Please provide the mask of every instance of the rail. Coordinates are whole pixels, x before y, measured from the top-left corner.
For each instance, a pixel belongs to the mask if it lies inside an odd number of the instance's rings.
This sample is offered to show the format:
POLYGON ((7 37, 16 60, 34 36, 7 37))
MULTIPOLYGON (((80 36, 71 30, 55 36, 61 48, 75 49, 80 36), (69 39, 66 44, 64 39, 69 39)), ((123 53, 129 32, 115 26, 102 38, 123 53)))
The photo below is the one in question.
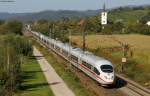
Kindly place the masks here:
POLYGON ((126 87, 135 92, 141 96, 150 96, 150 90, 144 87, 133 81, 129 79, 124 77, 124 76, 117 74, 116 75, 116 76, 127 82, 127 86, 126 87))

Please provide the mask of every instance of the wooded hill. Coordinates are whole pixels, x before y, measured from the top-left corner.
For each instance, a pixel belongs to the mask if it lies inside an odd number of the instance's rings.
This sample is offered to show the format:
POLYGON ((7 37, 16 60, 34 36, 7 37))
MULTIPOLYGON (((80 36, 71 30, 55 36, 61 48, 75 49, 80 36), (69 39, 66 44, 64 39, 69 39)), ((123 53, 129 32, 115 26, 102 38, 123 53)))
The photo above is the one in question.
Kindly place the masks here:
POLYGON ((35 13, 16 13, 12 14, 8 13, 0 13, 0 19, 6 20, 10 20, 15 19, 20 20, 25 22, 29 21, 33 21, 41 19, 52 20, 58 20, 62 18, 63 17, 78 18, 89 17, 97 15, 100 11, 101 13, 101 10, 95 10, 81 11, 77 11, 61 10, 57 11, 47 10, 48 11, 43 11, 35 13))
MULTIPOLYGON (((27 13, 0 13, 0 19, 5 20, 10 20, 15 19, 20 20, 25 22, 39 20, 39 19, 54 20, 59 20, 63 17, 76 18, 82 18, 96 16, 103 10, 101 9, 97 9, 99 10, 91 10, 83 11, 67 10, 58 10, 56 11, 52 10, 48 10, 39 12, 27 13)), ((128 6, 122 7, 111 9, 107 9, 108 12, 109 10, 109 16, 110 20, 117 20, 115 19, 126 21, 136 21, 136 20, 141 18, 147 14, 150 10, 150 6, 148 5, 144 5, 142 6, 128 6)))

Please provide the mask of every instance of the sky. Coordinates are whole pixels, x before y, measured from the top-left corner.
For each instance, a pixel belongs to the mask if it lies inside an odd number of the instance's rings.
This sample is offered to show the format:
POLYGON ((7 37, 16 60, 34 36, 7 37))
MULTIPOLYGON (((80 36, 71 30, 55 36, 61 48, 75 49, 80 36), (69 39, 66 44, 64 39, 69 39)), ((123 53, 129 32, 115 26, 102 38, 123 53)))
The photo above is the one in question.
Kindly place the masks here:
MULTIPOLYGON (((138 5, 149 4, 150 6, 150 0, 13 0, 16 2, 0 2, 0 12, 18 13, 33 12, 37 12, 45 10, 93 10, 102 8, 102 7, 105 1, 106 4, 107 9, 108 8, 112 8, 121 6, 132 5, 138 5)), ((4 1, 5 0, 0 0, 0 1, 4 1)))

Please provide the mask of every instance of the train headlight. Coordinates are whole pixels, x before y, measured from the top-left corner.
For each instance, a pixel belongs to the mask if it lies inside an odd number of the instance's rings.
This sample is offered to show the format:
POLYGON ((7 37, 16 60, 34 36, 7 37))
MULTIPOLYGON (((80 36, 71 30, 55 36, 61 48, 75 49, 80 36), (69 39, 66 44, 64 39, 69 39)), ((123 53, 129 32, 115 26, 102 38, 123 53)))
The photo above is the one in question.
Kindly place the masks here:
POLYGON ((114 77, 114 76, 112 76, 111 78, 113 81, 114 77))

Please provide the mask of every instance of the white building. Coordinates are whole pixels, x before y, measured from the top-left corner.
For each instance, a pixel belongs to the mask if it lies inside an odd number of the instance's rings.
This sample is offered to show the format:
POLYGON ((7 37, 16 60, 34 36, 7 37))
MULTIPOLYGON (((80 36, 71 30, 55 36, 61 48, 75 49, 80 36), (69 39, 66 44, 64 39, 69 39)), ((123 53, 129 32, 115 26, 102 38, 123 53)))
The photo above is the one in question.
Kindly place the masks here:
POLYGON ((107 23, 107 12, 102 12, 101 15, 101 23, 102 25, 106 25, 107 23))
POLYGON ((149 26, 150 26, 150 22, 149 20, 146 24, 149 26))
POLYGON ((106 25, 107 23, 107 18, 108 14, 105 9, 105 3, 104 5, 103 12, 101 14, 101 23, 102 25, 106 25))

